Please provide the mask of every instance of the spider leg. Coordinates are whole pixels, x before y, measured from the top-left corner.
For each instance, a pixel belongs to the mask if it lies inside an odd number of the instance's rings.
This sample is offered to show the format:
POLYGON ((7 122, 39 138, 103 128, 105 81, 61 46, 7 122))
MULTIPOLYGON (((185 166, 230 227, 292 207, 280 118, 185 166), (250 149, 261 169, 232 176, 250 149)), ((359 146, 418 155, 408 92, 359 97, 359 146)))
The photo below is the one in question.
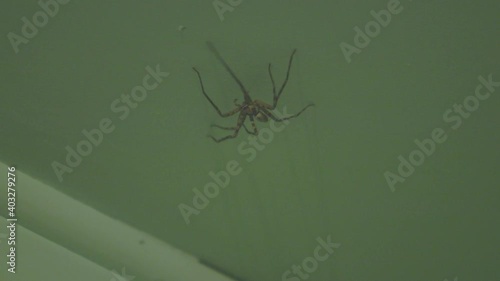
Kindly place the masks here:
POLYGON ((253 128, 253 132, 250 132, 246 131, 250 134, 255 135, 257 136, 258 134, 258 130, 255 123, 254 119, 252 115, 249 115, 249 118, 251 122, 253 128))
POLYGON ((272 73, 271 68, 271 63, 269 63, 268 66, 268 72, 272 83, 273 89, 273 96, 277 95, 276 94, 276 89, 275 84, 272 73))
POLYGON ((249 95, 248 96, 248 92, 239 79, 226 62, 220 54, 215 47, 212 42, 208 41, 207 42, 208 48, 212 51, 225 68, 226 70, 232 77, 239 86, 243 94, 246 101, 251 101, 251 99, 249 95))
POLYGON ((237 136, 240 129, 243 125, 247 115, 243 112, 240 112, 240 114, 238 118, 237 125, 235 126, 233 134, 229 135, 226 136, 218 139, 210 135, 209 136, 211 139, 218 143, 228 139, 234 138, 237 136))
MULTIPOLYGON (((214 127, 225 130, 236 130, 237 127, 233 126, 234 127, 228 126, 221 126, 216 124, 212 124, 211 127, 214 127)), ((247 128, 245 124, 242 124, 243 127, 248 134, 252 134, 252 132, 247 128)))
MULTIPOLYGON (((291 52, 293 53, 290 55, 288 67, 286 77, 278 93, 273 92, 273 107, 272 109, 276 108, 278 101, 288 81, 291 67, 294 55, 296 53, 297 49, 295 49, 291 52)), ((269 71, 272 81, 272 76, 270 66, 269 67, 269 71)), ((274 81, 273 80, 273 85, 274 85, 274 81)))
POLYGON ((226 113, 222 113, 218 107, 215 104, 209 97, 206 93, 205 91, 203 82, 200 74, 198 70, 194 67, 193 66, 193 70, 197 73, 201 87, 202 92, 203 94, 211 104, 221 117, 226 117, 231 116, 240 111, 242 107, 238 107, 226 113))
POLYGON ((262 112, 264 112, 268 117, 277 122, 281 122, 287 120, 298 117, 298 116, 308 108, 312 106, 314 106, 314 104, 310 104, 306 106, 303 109, 297 113, 293 115, 288 116, 283 118, 278 118, 271 113, 271 112, 264 108, 261 108, 262 112))

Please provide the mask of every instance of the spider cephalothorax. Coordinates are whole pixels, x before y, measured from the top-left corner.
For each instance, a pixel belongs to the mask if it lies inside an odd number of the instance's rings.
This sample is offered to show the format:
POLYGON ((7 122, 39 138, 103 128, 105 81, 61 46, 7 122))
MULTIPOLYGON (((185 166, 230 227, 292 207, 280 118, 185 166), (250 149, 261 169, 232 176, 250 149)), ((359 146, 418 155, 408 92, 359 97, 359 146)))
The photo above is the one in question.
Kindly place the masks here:
MULTIPOLYGON (((245 104, 241 106, 241 112, 245 113, 248 116, 254 116, 258 121, 262 122, 266 122, 268 121, 268 117, 261 111, 256 103, 258 102, 256 101, 251 101, 249 105, 245 104)), ((236 103, 234 104, 238 106, 236 103)))
POLYGON ((277 93, 271 70, 271 64, 268 65, 268 70, 273 88, 273 104, 271 105, 259 100, 252 100, 248 92, 229 66, 215 48, 211 42, 207 42, 208 46, 221 62, 225 68, 233 78, 239 86, 243 94, 244 99, 242 104, 239 104, 235 98, 234 103, 236 108, 226 113, 222 113, 219 109, 206 93, 201 76, 198 70, 193 67, 193 70, 197 73, 203 94, 211 104, 221 117, 229 117, 239 112, 239 114, 236 126, 232 127, 227 127, 213 124, 212 127, 215 127, 226 130, 232 130, 233 134, 223 137, 218 139, 210 135, 209 137, 213 139, 216 142, 220 142, 231 138, 235 138, 242 126, 249 134, 256 135, 258 134, 258 130, 255 124, 255 119, 261 122, 267 122, 269 118, 277 122, 281 122, 298 116, 309 107, 314 105, 313 104, 309 104, 296 114, 282 118, 278 118, 270 112, 275 109, 279 99, 288 81, 292 62, 296 50, 295 48, 290 56, 286 77, 281 87, 277 93), (248 130, 244 123, 247 117, 249 118, 252 125, 252 131, 248 130))

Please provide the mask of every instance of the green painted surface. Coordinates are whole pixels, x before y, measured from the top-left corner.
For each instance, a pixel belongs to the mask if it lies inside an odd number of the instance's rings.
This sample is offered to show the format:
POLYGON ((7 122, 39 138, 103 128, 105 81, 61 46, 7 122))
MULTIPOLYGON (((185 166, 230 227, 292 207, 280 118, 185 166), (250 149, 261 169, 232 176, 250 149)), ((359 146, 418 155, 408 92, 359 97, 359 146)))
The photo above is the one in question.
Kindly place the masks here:
MULTIPOLYGON (((500 81, 498 1, 461 1, 401 2, 398 13, 348 64, 339 45, 343 42, 354 45, 355 26, 363 27, 374 18, 369 11, 387 9, 387 1, 337 3, 324 1, 244 1, 221 20, 210 1, 75 1, 59 7, 59 12, 15 53, 7 35, 11 31, 21 36, 22 16, 30 18, 41 8, 33 2, 3 4, 1 34, 0 131, 1 161, 9 163, 106 214, 146 231, 245 280, 281 280, 284 272, 314 253, 318 237, 342 244, 308 276, 309 280, 454 280, 493 280, 500 275, 499 226, 500 211, 499 86, 458 126, 458 113, 450 113, 448 123, 442 115, 474 93, 480 76, 500 81), (238 151, 252 147, 243 131, 237 139, 217 144, 206 138, 210 124, 236 125, 236 116, 223 121, 203 97, 192 65, 201 71, 207 92, 223 111, 232 109, 234 98, 242 98, 240 90, 206 46, 205 41, 211 39, 254 97, 272 102, 272 88, 266 65, 272 61, 275 81, 283 81, 291 49, 298 48, 289 82, 278 106, 293 114, 311 101, 317 105, 292 121, 255 153, 255 160, 238 151), (201 191, 212 179, 208 173, 224 170, 230 161, 237 161, 241 170, 198 215, 191 216, 187 226, 179 210, 179 203, 193 205, 193 187, 201 191), (395 184, 393 193, 383 174, 387 171, 397 174, 400 154, 406 159, 417 146, 413 141, 430 138, 434 129, 443 128, 447 137, 404 182, 395 184), (51 164, 56 161, 66 165, 66 145, 74 148, 85 138, 81 131, 96 129, 103 118, 109 118, 114 128, 71 173, 65 173, 60 182, 51 164), (142 82, 147 66, 171 73, 124 117, 111 104, 142 82)), ((75 252, 84 250, 65 245, 75 252)), ((225 132, 211 130, 220 137, 225 132)))

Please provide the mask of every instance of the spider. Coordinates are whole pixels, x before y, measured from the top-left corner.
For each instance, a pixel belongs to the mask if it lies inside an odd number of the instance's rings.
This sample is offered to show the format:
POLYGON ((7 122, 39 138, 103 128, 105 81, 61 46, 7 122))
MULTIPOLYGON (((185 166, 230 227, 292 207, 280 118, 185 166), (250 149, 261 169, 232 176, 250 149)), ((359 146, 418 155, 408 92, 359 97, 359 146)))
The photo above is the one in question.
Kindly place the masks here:
POLYGON ((218 108, 205 91, 204 85, 199 71, 194 66, 193 69, 198 77, 202 93, 221 117, 229 117, 239 112, 239 114, 236 126, 230 127, 213 124, 210 126, 225 130, 232 130, 234 133, 221 138, 216 138, 211 135, 208 135, 211 139, 218 143, 236 137, 242 126, 248 134, 258 136, 258 131, 257 127, 255 124, 255 119, 261 122, 268 122, 269 118, 277 122, 282 122, 289 119, 297 117, 308 108, 315 105, 313 103, 309 104, 296 114, 282 118, 278 118, 270 112, 276 108, 279 99, 288 81, 293 58, 297 50, 293 50, 290 56, 286 77, 280 89, 276 91, 275 82, 271 70, 271 63, 268 64, 268 72, 272 83, 273 93, 273 104, 271 105, 257 99, 253 100, 250 96, 248 91, 215 48, 211 42, 207 42, 208 47, 215 55, 239 86, 243 94, 244 99, 242 104, 238 104, 236 98, 234 101, 235 108, 228 112, 224 113, 218 108), (247 117, 248 117, 252 125, 253 131, 248 130, 244 123, 247 117))

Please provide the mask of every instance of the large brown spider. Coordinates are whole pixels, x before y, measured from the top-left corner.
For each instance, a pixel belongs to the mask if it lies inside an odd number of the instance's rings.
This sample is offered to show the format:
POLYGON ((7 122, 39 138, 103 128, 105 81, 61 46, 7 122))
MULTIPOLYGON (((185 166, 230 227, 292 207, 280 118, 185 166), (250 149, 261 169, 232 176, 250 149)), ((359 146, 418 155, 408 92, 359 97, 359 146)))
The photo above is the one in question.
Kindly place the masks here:
POLYGON ((210 126, 226 130, 234 130, 233 134, 223 137, 218 139, 210 135, 208 136, 218 143, 231 138, 235 138, 238 134, 239 130, 243 126, 247 133, 254 135, 258 135, 258 130, 255 124, 255 119, 262 122, 267 122, 269 117, 276 122, 282 122, 289 119, 297 117, 310 106, 315 106, 312 103, 306 106, 299 112, 293 115, 282 118, 278 118, 270 112, 276 108, 279 99, 288 81, 293 57, 296 52, 295 48, 290 56, 286 78, 278 92, 277 93, 271 70, 271 63, 268 64, 268 70, 273 88, 273 105, 270 105, 258 99, 252 100, 248 92, 232 70, 215 48, 211 42, 207 42, 207 44, 210 49, 216 56, 239 86, 244 96, 244 100, 242 104, 238 104, 235 98, 234 102, 236 108, 226 113, 222 113, 220 110, 205 92, 204 85, 199 71, 193 66, 193 70, 197 73, 203 94, 221 117, 228 117, 240 112, 236 126, 232 127, 227 127, 214 124, 210 126), (253 132, 248 130, 244 123, 247 117, 249 118, 253 128, 253 132))

